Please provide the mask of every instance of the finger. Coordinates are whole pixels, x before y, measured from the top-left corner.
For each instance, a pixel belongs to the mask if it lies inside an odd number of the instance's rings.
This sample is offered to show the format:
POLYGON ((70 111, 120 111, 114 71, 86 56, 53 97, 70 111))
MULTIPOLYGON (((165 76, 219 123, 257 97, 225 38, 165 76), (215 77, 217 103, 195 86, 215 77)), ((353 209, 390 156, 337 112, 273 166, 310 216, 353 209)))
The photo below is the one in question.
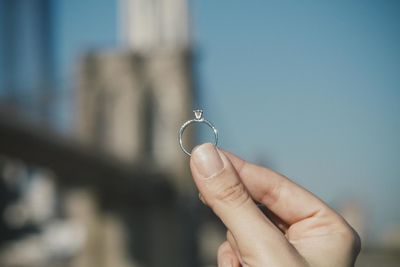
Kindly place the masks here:
MULTIPOLYGON (((280 229, 283 234, 285 234, 288 227, 286 223, 282 221, 279 217, 270 211, 266 206, 261 204, 257 204, 257 206, 270 221, 279 229, 280 229)), ((202 193, 198 193, 198 196, 200 200, 204 205, 208 206, 204 198, 201 194, 202 193)))
POLYGON ((323 213, 335 214, 326 204, 311 193, 288 179, 288 178, 269 169, 249 163, 228 152, 222 151, 228 157, 235 168, 245 186, 254 200, 264 204, 272 212, 289 225, 310 217, 323 213))
POLYGON ((232 250, 239 261, 240 264, 243 264, 243 261, 241 257, 237 243, 232 233, 228 230, 226 234, 227 240, 232 250))
POLYGON ((238 246, 242 256, 247 253, 258 255, 267 251, 272 255, 286 254, 289 259, 293 257, 292 252, 286 239, 275 225, 268 220, 259 209, 249 195, 245 187, 240 180, 238 174, 227 157, 223 153, 218 151, 212 144, 204 144, 195 148, 192 152, 190 164, 191 170, 196 184, 205 201, 232 233, 238 242, 238 246))
POLYGON ((287 223, 286 223, 279 217, 271 211, 264 205, 260 204, 257 205, 257 206, 270 221, 279 229, 280 229, 283 234, 287 234, 286 233, 289 227, 287 223))
POLYGON ((240 263, 229 243, 226 240, 225 242, 221 244, 218 250, 218 254, 217 258, 218 262, 218 267, 240 267, 240 263))
POLYGON ((200 200, 201 200, 204 205, 208 205, 207 204, 204 198, 201 194, 200 192, 198 195, 200 200))

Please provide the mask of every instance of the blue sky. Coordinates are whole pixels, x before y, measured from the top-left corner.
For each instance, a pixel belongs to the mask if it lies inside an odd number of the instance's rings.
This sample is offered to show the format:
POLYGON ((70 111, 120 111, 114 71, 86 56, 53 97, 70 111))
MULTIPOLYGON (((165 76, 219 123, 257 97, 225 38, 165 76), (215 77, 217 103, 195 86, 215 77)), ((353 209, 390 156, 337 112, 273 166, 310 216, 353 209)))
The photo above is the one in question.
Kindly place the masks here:
POLYGON ((368 223, 379 236, 382 228, 400 222, 399 198, 400 182, 400 19, 400 3, 392 1, 253 1, 197 1, 193 1, 195 38, 199 53, 198 70, 202 105, 207 112, 207 116, 218 126, 221 137, 221 146, 237 153, 251 160, 264 162, 287 175, 334 205, 346 200, 355 198, 362 202, 367 214, 372 216, 368 223))
MULTIPOLYGON (((216 125, 220 133, 221 146, 249 160, 263 163, 283 173, 312 191, 328 202, 336 206, 347 199, 357 198, 369 216, 368 223, 376 236, 382 235, 383 229, 393 224, 400 224, 399 194, 400 186, 400 18, 400 1, 381 1, 229 1, 191 0, 192 25, 196 60, 195 67, 199 98, 197 102, 205 111, 205 116, 216 125)), ((117 8, 114 0, 55 0, 55 44, 57 83, 63 91, 71 88, 78 56, 92 48, 112 48, 118 45, 117 30, 117 8)))

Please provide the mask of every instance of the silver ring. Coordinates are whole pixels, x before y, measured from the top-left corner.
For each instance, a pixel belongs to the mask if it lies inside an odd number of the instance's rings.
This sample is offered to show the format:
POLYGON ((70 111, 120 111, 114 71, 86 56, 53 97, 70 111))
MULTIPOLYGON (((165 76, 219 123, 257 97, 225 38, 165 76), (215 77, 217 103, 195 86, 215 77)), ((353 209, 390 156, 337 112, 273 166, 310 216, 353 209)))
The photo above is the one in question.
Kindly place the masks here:
POLYGON ((218 132, 217 130, 212 123, 205 119, 204 120, 203 114, 203 110, 193 110, 195 117, 195 118, 184 123, 181 127, 179 131, 179 143, 181 148, 183 152, 189 156, 191 156, 191 153, 184 148, 182 138, 184 130, 191 124, 194 123, 204 123, 212 129, 215 137, 214 145, 217 146, 218 142, 218 132))

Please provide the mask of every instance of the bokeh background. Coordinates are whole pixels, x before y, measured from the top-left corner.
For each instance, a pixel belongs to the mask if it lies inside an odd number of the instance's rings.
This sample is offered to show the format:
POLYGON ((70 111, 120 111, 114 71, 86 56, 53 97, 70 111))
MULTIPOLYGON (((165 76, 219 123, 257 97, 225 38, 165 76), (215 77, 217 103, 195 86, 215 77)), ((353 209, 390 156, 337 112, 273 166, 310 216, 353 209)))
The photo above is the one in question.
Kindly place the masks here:
MULTIPOLYGON (((1 162, 0 266, 215 266, 216 247, 224 239, 224 229, 208 210, 200 205, 187 168, 187 159, 180 150, 176 138, 180 125, 192 117, 192 108, 202 108, 206 118, 215 124, 220 134, 220 146, 245 158, 279 171, 316 194, 345 216, 362 236, 363 250, 357 266, 400 266, 400 260, 400 115, 400 3, 396 1, 245 1, 153 0, 0 0, 0 148, 1 162)), ((188 145, 212 140, 208 129, 199 127, 185 136, 188 145)))

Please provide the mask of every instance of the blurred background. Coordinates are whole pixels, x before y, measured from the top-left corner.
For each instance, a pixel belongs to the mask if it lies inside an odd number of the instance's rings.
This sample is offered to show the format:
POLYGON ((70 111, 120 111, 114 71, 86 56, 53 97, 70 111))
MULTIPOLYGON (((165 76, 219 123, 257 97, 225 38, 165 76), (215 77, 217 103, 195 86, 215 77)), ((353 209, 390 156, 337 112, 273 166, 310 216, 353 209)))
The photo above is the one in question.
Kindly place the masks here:
MULTIPOLYGON (((400 3, 396 1, 245 1, 151 0, 0 0, 0 266, 11 267, 69 266, 74 267, 216 266, 216 249, 226 236, 223 226, 199 201, 188 168, 188 159, 178 147, 177 132, 181 124, 192 117, 191 109, 203 108, 205 117, 216 125, 220 134, 220 146, 249 160, 279 171, 316 194, 342 214, 362 236, 363 248, 357 266, 400 266, 400 48, 400 3)), ((184 137, 188 146, 213 139, 207 127, 192 127, 184 137)))

